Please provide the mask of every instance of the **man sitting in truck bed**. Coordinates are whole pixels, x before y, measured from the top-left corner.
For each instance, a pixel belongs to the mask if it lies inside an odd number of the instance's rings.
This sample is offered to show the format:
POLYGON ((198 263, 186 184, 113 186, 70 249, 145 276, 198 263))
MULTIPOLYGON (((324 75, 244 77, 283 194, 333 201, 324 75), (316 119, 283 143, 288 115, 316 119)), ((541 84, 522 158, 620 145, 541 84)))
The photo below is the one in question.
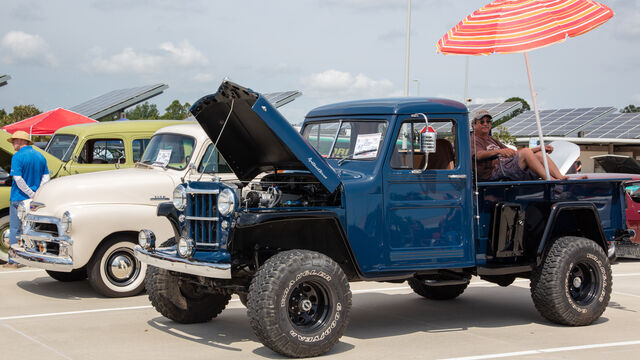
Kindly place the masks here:
MULTIPOLYGON (((492 117, 486 109, 480 109, 475 114, 473 119, 472 150, 475 157, 473 164, 477 163, 477 179, 486 181, 507 180, 533 180, 546 177, 542 158, 543 154, 540 147, 532 148, 524 148, 517 151, 509 148, 498 140, 489 135, 492 125, 492 117)), ((551 159, 547 157, 550 175, 552 180, 565 180, 569 178, 561 173, 551 159)), ((547 154, 553 151, 552 146, 546 145, 547 154)))

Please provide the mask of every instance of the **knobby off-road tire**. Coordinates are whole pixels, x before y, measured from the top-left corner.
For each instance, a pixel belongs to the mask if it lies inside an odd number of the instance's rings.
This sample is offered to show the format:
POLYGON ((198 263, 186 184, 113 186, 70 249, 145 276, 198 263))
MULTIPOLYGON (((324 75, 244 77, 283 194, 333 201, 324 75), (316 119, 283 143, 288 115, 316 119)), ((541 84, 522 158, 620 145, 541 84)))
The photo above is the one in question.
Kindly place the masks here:
POLYGON ((413 278, 408 280, 410 286, 416 294, 420 295, 428 299, 435 300, 448 300, 456 298, 464 292, 468 285, 468 284, 453 285, 439 286, 431 286, 426 284, 422 281, 418 279, 413 278))
POLYGON ((135 258, 134 253, 135 239, 123 236, 118 236, 102 243, 98 248, 89 262, 87 268, 89 281, 94 290, 106 297, 125 297, 137 295, 145 289, 144 278, 146 271, 146 265, 135 258))
POLYGON ((174 321, 185 324, 206 322, 216 317, 227 305, 232 295, 199 293, 193 289, 187 289, 180 286, 178 278, 166 270, 152 266, 148 266, 145 280, 148 296, 154 308, 164 316, 174 321))
POLYGON ((306 357, 317 356, 329 351, 334 344, 338 342, 348 325, 352 298, 347 278, 339 265, 330 258, 317 252, 302 250, 291 250, 276 254, 263 264, 255 275, 250 284, 247 311, 253 331, 263 344, 276 352, 289 357, 306 357))
POLYGON ((46 270, 47 274, 52 278, 58 281, 63 282, 70 282, 79 281, 87 279, 87 269, 84 267, 79 269, 75 269, 70 272, 63 272, 46 270))
POLYGON ((563 237, 556 240, 551 247, 541 266, 533 272, 531 279, 531 295, 536 308, 542 316, 553 322, 573 326, 589 325, 601 316, 609 303, 612 286, 611 268, 606 254, 598 244, 591 240, 579 237, 563 237))

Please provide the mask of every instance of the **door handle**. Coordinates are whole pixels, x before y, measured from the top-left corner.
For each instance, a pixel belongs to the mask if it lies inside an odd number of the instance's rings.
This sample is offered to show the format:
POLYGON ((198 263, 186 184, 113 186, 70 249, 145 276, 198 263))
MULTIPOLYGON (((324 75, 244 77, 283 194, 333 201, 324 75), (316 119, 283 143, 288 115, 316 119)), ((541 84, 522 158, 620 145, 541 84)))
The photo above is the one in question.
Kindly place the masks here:
POLYGON ((447 176, 451 179, 466 179, 467 176, 464 174, 452 174, 447 176))

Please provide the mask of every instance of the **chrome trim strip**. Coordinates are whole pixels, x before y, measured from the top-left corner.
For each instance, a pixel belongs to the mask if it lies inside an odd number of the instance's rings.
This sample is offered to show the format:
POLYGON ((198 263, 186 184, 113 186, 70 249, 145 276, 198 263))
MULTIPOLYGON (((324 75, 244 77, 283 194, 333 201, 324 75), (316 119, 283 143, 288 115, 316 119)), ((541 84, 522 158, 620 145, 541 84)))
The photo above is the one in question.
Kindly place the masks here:
POLYGON ((188 220, 197 220, 208 221, 212 221, 216 222, 220 220, 219 219, 218 217, 205 217, 189 216, 185 216, 185 219, 188 220))
POLYGON ((52 255, 43 254, 30 252, 22 249, 17 244, 13 244, 9 251, 9 255, 12 260, 24 265, 47 270, 65 272, 71 272, 73 269, 73 263, 72 259, 59 257, 52 255))
POLYGON ((231 275, 230 264, 215 264, 192 261, 178 257, 175 246, 168 248, 157 249, 149 251, 143 249, 139 246, 135 246, 135 255, 137 259, 144 263, 164 269, 188 274, 212 278, 231 279, 231 275))
POLYGON ((195 189, 188 186, 187 185, 186 192, 188 194, 219 194, 220 190, 218 189, 195 189))

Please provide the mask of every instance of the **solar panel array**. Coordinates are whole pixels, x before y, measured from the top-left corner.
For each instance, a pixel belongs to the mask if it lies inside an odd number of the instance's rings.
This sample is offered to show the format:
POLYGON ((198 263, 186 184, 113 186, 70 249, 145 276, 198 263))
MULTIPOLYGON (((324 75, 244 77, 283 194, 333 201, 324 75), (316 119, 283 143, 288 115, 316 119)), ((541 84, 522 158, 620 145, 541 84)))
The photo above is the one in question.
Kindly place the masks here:
POLYGON ((274 107, 278 108, 291 102, 303 94, 300 91, 296 90, 293 91, 288 91, 271 93, 263 94, 263 97, 271 103, 274 107))
POLYGON ((623 113, 621 114, 608 114, 598 119, 587 124, 579 129, 577 130, 584 132, 584 137, 589 138, 624 138, 629 139, 640 138, 640 113, 623 113))
MULTIPOLYGON (((592 108, 561 109, 555 110, 543 110, 539 112, 540 120, 544 136, 576 136, 579 128, 599 119, 608 114, 616 110, 614 107, 596 107, 592 108)), ((537 136, 538 134, 534 111, 527 111, 501 125, 512 135, 518 137, 537 136)))
POLYGON ((163 83, 145 86, 125 89, 115 90, 102 95, 70 108, 69 110, 94 119, 97 119, 107 115, 122 111, 127 108, 149 99, 160 94, 169 87, 163 83))
POLYGON ((513 102, 496 103, 478 104, 472 104, 467 106, 471 118, 477 110, 481 109, 485 109, 491 114, 494 121, 498 121, 505 116, 511 115, 514 111, 522 108, 522 103, 518 101, 513 102))
POLYGON ((11 76, 7 75, 0 75, 0 87, 6 85, 7 85, 8 80, 12 79, 11 78, 11 76))

